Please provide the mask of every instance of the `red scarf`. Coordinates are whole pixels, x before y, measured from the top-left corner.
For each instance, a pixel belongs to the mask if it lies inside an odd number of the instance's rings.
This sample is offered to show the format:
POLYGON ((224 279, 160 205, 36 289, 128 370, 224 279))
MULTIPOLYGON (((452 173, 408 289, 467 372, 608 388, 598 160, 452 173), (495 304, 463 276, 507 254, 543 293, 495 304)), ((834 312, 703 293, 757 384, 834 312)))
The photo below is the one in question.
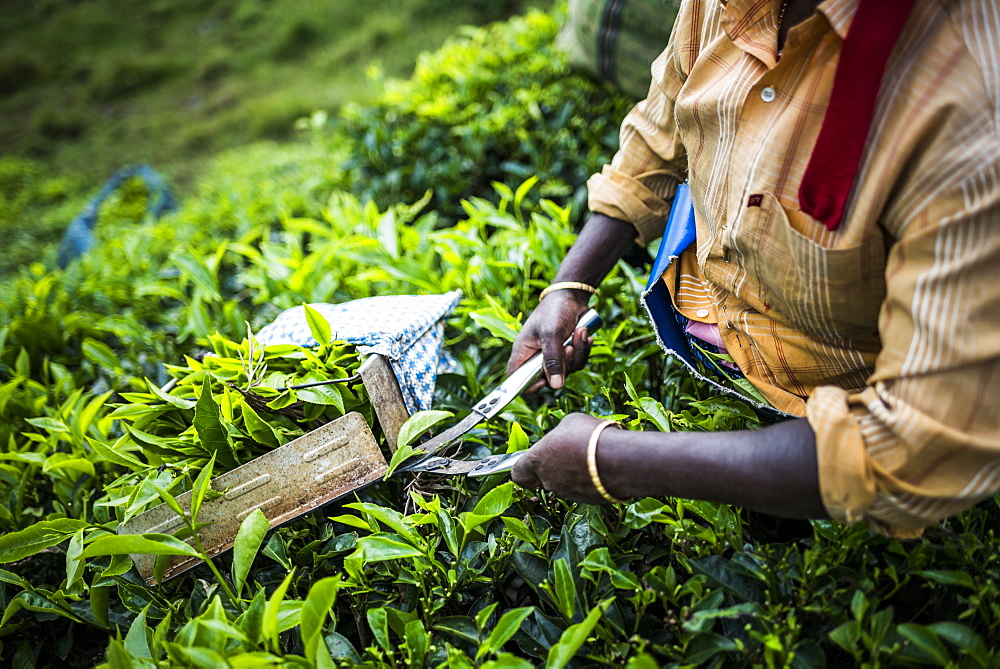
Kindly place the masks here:
POLYGON ((830 100, 817 141, 799 189, 799 204, 802 211, 825 224, 830 231, 839 226, 857 171, 871 122, 886 63, 915 0, 861 0, 849 31, 843 42, 830 100))

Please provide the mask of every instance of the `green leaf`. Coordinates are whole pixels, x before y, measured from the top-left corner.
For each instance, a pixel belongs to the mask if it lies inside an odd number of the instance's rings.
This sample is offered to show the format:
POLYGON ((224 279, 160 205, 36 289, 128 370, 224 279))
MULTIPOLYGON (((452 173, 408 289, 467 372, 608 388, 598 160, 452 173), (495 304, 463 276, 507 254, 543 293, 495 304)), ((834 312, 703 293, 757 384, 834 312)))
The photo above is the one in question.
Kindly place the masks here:
POLYGON ((89 445, 97 455, 96 460, 109 462, 137 472, 145 470, 148 466, 129 454, 119 451, 112 447, 98 440, 88 436, 86 438, 89 445))
POLYGON ((407 524, 404 516, 400 513, 392 509, 370 503, 363 503, 359 502, 344 505, 348 508, 357 509, 371 516, 404 537, 409 541, 415 544, 421 541, 420 534, 407 524))
POLYGON ((518 422, 512 422, 510 428, 506 452, 509 453, 526 450, 530 447, 528 436, 518 422))
POLYGON ((202 505, 211 486, 211 479, 214 467, 216 457, 214 452, 208 463, 202 467, 192 487, 190 502, 190 513, 189 522, 193 524, 197 523, 198 518, 202 505))
POLYGON ((424 660, 429 644, 429 639, 425 628, 420 618, 406 623, 404 630, 405 647, 408 652, 408 666, 419 667, 424 666, 424 660))
POLYGON ((42 417, 38 418, 29 418, 25 421, 34 426, 52 433, 67 433, 70 431, 68 426, 63 421, 48 417, 42 417))
POLYGON ((330 384, 316 387, 297 389, 295 392, 298 399, 308 403, 326 406, 335 406, 342 415, 345 411, 345 407, 342 394, 335 384, 330 384))
POLYGON ((953 622, 944 621, 927 625, 928 629, 955 646, 959 651, 972 657, 983 667, 989 666, 989 652, 981 637, 967 626, 953 622))
POLYGON ((117 555, 112 557, 109 566, 102 571, 99 578, 104 579, 122 575, 129 571, 132 567, 132 563, 131 558, 127 555, 117 555))
POLYGON ((271 425, 259 417, 255 410, 248 404, 244 403, 241 408, 241 412, 243 417, 245 426, 252 439, 261 444, 274 448, 280 447, 281 443, 278 434, 271 425))
POLYGON ((384 651, 391 652, 392 650, 389 634, 388 616, 385 608, 374 608, 367 611, 367 619, 375 640, 384 651))
POLYGON ((164 391, 148 379, 145 379, 149 390, 155 396, 170 405, 180 409, 190 409, 195 407, 196 403, 195 401, 185 399, 177 397, 169 393, 164 391))
POLYGON ((925 653, 939 666, 946 666, 951 664, 951 658, 946 648, 932 629, 924 626, 912 623, 905 623, 897 626, 896 631, 911 642, 919 649, 925 653))
POLYGON ((269 644, 273 652, 282 652, 279 638, 279 614, 283 600, 295 571, 293 569, 275 590, 265 605, 261 624, 263 637, 269 644))
POLYGON ((82 557, 92 557, 102 555, 118 555, 139 554, 200 556, 197 550, 185 542, 170 535, 154 533, 149 533, 138 535, 133 534, 117 535, 105 535, 88 544, 82 553, 82 557))
POLYGON ((105 343, 88 337, 84 339, 81 345, 81 349, 84 357, 97 366, 106 370, 113 371, 121 369, 121 364, 118 357, 112 349, 105 343))
POLYGON ((414 447, 408 444, 397 447, 390 460, 386 473, 383 478, 384 481, 389 480, 398 468, 416 457, 425 453, 422 449, 414 447))
POLYGON ((117 639, 111 639, 108 647, 106 653, 109 669, 134 669, 134 665, 131 658, 123 646, 123 643, 117 639))
POLYGON ((79 618, 67 609, 59 606, 48 598, 36 592, 22 591, 13 597, 9 602, 0 621, 0 629, 4 628, 9 620, 21 609, 47 614, 55 614, 77 622, 81 622, 79 618))
POLYGON ((329 323, 325 317, 319 312, 307 304, 303 304, 304 315, 312 336, 320 347, 325 347, 331 342, 332 336, 332 331, 329 323))
POLYGON ((585 642, 597 624, 602 614, 614 599, 610 598, 601 602, 592 609, 581 623, 572 625, 563 632, 558 642, 549 651, 546 663, 546 669, 561 669, 565 667, 585 642))
POLYGON ((974 589, 976 585, 971 575, 965 571, 953 570, 924 570, 917 573, 942 585, 957 585, 974 589))
POLYGON ((204 292, 206 297, 217 301, 222 299, 215 273, 197 256, 197 252, 193 250, 182 252, 176 252, 170 256, 171 260, 183 270, 185 275, 199 288, 204 292))
POLYGON ((533 606, 527 606, 507 611, 500 619, 486 640, 477 652, 477 659, 491 652, 499 652, 518 630, 525 619, 535 610, 533 606))
POLYGON ((236 534, 233 547, 233 555, 232 578, 236 589, 237 595, 241 594, 243 588, 252 563, 258 552, 263 539, 270 527, 269 521, 260 509, 256 509, 243 520, 236 534))
POLYGON ((61 471, 75 472, 93 477, 96 473, 92 462, 84 458, 74 457, 66 453, 56 453, 46 459, 42 472, 61 471))
POLYGON ((384 213, 378 221, 377 232, 377 237, 380 244, 384 250, 392 259, 397 260, 400 258, 399 244, 399 239, 396 216, 394 211, 391 209, 384 213))
POLYGON ((770 403, 764 395, 753 384, 750 380, 744 377, 732 378, 733 383, 737 385, 748 397, 766 406, 771 406, 770 403))
POLYGON ((386 536, 374 535, 363 537, 358 540, 357 549, 363 557, 365 563, 377 562, 421 556, 423 552, 413 545, 394 540, 386 536))
POLYGON ((455 416, 452 412, 440 410, 429 410, 413 413, 403 424, 400 428, 397 440, 397 444, 401 447, 412 443, 421 435, 434 426, 455 416))
POLYGON ((539 545, 539 539, 531 529, 520 519, 503 516, 501 519, 508 533, 517 538, 537 548, 539 545))
POLYGON ((511 506, 513 499, 513 482, 509 481, 494 488, 481 498, 472 511, 461 514, 459 520, 466 533, 470 532, 505 512, 511 506))
POLYGON ((72 590, 78 581, 82 580, 84 561, 79 557, 83 550, 84 530, 80 529, 71 537, 66 554, 66 567, 65 590, 72 590))
POLYGON ((152 631, 146 624, 146 614, 148 607, 145 608, 133 621, 124 641, 124 647, 128 654, 132 658, 143 658, 152 659, 152 654, 150 650, 149 643, 152 631))
POLYGON ((477 627, 481 632, 484 629, 489 619, 499 604, 496 601, 485 606, 475 615, 475 619, 477 627))
POLYGON ((300 628, 302 640, 307 658, 313 666, 332 667, 333 663, 323 637, 323 627, 327 616, 333 608, 336 598, 337 592, 341 586, 341 576, 322 578, 311 587, 300 612, 300 628))
POLYGON ((222 426, 220 409, 212 394, 210 376, 206 375, 203 383, 201 395, 197 402, 193 424, 198 434, 203 448, 217 458, 226 467, 230 469, 237 466, 236 456, 227 430, 222 426))
POLYGON ((102 586, 98 587, 91 587, 89 593, 90 605, 91 611, 98 622, 105 626, 109 626, 109 620, 108 616, 110 588, 109 586, 102 586))
POLYGON ((22 530, 0 536, 0 563, 6 563, 15 562, 36 554, 45 549, 61 542, 78 531, 89 526, 87 522, 67 518, 48 521, 41 521, 22 530))
POLYGON ((447 616, 438 620, 433 629, 446 632, 473 645, 479 645, 480 641, 478 629, 474 620, 467 616, 447 616))
POLYGON ((532 175, 521 184, 514 193, 513 203, 515 210, 520 209, 524 199, 533 186, 538 182, 540 177, 537 175, 532 175))
POLYGON ((490 308, 473 311, 468 314, 478 326, 487 330, 495 337, 511 343, 515 341, 520 329, 520 323, 499 307, 492 304, 490 308))
POLYGON ((576 589, 574 580, 570 568, 565 559, 557 559, 553 563, 555 585, 556 603, 561 613, 567 621, 572 621, 576 608, 576 589))

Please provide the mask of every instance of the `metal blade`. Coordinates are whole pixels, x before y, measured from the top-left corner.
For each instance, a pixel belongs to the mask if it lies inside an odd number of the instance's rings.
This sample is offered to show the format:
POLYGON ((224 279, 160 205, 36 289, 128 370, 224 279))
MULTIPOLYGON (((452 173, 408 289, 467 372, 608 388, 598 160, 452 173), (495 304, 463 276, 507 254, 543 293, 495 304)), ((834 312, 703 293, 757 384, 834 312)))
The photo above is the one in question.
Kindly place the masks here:
POLYGON ((433 437, 419 446, 426 454, 424 457, 400 468, 396 471, 420 471, 416 467, 422 464, 443 448, 463 436, 482 421, 485 417, 474 411, 461 421, 445 431, 433 437))
POLYGON ((510 471, 521 457, 527 453, 527 451, 518 451, 512 453, 497 455, 485 458, 479 461, 474 468, 469 471, 468 477, 481 477, 510 471))
POLYGON ((514 453, 494 455, 478 460, 461 460, 434 456, 426 458, 411 466, 408 470, 445 475, 460 475, 465 474, 471 477, 482 477, 503 472, 510 471, 514 465, 527 451, 519 451, 514 453))
POLYGON ((481 461, 479 460, 460 460, 435 456, 431 456, 411 465, 407 470, 417 472, 424 472, 445 475, 457 475, 466 474, 473 470, 481 461))

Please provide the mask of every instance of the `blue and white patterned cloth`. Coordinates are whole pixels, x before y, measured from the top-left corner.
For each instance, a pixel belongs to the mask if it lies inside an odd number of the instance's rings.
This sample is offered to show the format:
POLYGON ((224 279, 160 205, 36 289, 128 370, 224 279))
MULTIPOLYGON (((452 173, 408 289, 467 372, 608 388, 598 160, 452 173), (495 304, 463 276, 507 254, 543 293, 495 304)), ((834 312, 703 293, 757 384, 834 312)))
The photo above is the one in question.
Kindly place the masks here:
MULTIPOLYGON (((324 316, 330 325, 333 339, 355 344, 362 355, 376 353, 384 356, 389 360, 398 380, 407 409, 412 413, 430 408, 438 369, 451 358, 442 351, 444 319, 460 301, 462 291, 453 291, 442 295, 416 296, 408 295, 371 297, 338 304, 317 303, 308 305, 324 316)), ((319 345, 310 331, 303 307, 294 307, 283 312, 255 336, 260 345, 293 344, 310 347, 319 345)))

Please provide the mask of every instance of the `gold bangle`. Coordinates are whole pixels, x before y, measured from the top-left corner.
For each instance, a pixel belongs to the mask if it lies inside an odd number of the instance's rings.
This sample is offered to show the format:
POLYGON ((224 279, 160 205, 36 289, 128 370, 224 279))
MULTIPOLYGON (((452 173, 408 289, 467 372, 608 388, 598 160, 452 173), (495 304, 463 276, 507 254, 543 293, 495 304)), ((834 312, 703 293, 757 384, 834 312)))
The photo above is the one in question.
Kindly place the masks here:
POLYGON ((554 283, 542 290, 539 296, 539 302, 549 294, 558 290, 571 289, 582 290, 592 294, 597 294, 597 288, 581 282, 566 281, 554 283))
POLYGON ((596 453, 599 438, 604 429, 612 425, 620 426, 616 421, 606 420, 598 424, 594 429, 590 436, 587 449, 587 460, 588 468, 592 483, 597 491, 603 498, 612 503, 619 503, 623 500, 619 500, 609 494, 601 482, 597 468, 596 453))

